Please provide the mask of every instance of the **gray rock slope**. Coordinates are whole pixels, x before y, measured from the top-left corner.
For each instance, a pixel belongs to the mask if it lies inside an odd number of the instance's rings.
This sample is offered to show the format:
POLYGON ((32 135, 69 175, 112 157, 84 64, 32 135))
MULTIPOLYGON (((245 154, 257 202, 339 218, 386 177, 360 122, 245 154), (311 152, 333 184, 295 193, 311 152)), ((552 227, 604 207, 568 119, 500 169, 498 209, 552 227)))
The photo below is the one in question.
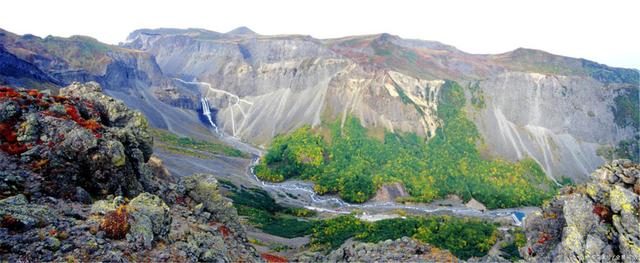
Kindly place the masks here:
POLYGON ((622 90, 612 88, 591 78, 568 76, 545 75, 536 73, 507 72, 480 82, 480 86, 486 99, 486 107, 480 111, 476 121, 491 151, 500 156, 515 160, 529 156, 537 160, 548 175, 556 178, 565 177, 583 179, 603 162, 602 158, 596 154, 597 149, 605 145, 612 145, 638 132, 638 127, 620 127, 615 123, 612 109, 615 97, 619 95, 622 90))
POLYGON ((216 123, 227 133, 259 145, 268 143, 273 136, 290 131, 305 124, 317 125, 324 121, 340 120, 349 115, 356 116, 368 127, 415 133, 429 138, 441 123, 436 116, 438 92, 444 78, 479 87, 473 96, 482 96, 485 102, 482 107, 468 108, 482 135, 489 153, 495 157, 512 160, 530 157, 536 160, 549 176, 557 180, 565 176, 580 181, 605 160, 596 154, 598 148, 613 145, 638 133, 638 126, 619 127, 614 120, 615 98, 627 89, 638 90, 638 71, 612 68, 585 60, 562 57, 535 50, 520 49, 500 55, 471 55, 441 43, 416 40, 404 40, 389 34, 321 40, 305 36, 271 36, 226 34, 197 29, 135 30, 124 46, 153 54, 163 72, 176 79, 169 85, 177 95, 169 96, 156 93, 166 101, 182 104, 185 97, 195 101, 198 96, 207 98, 216 114, 216 123))

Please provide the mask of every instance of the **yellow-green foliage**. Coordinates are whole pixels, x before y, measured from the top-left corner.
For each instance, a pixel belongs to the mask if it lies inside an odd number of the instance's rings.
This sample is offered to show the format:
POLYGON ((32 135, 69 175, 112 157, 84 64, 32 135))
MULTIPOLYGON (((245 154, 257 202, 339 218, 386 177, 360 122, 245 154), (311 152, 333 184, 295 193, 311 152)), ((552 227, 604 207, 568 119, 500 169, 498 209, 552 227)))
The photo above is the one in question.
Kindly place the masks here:
POLYGON ((524 247, 526 244, 526 237, 522 229, 520 228, 516 228, 513 232, 514 237, 514 241, 515 245, 519 248, 524 247))
POLYGON ((309 126, 305 126, 286 136, 278 136, 273 140, 272 145, 269 151, 262 159, 263 165, 256 166, 256 174, 262 179, 275 182, 282 181, 289 178, 316 171, 319 167, 323 165, 323 155, 324 143, 321 137, 311 134, 309 126), (263 164, 270 164, 269 169, 263 164))
POLYGON ((344 123, 337 121, 330 125, 331 141, 327 143, 307 127, 301 128, 290 135, 278 136, 257 170, 257 175, 266 180, 280 181, 293 177, 313 180, 316 184, 314 190, 321 194, 335 192, 349 202, 363 202, 371 198, 383 183, 402 182, 412 196, 407 201, 427 202, 452 194, 457 194, 465 200, 475 198, 490 208, 538 205, 544 200, 552 196, 555 188, 535 161, 528 159, 515 163, 499 160, 482 160, 476 144, 481 138, 473 122, 469 121, 463 109, 465 102, 463 90, 456 82, 446 81, 441 94, 437 115, 445 122, 434 138, 427 142, 413 134, 402 134, 386 133, 383 142, 369 136, 366 130, 355 117, 348 117, 344 123))

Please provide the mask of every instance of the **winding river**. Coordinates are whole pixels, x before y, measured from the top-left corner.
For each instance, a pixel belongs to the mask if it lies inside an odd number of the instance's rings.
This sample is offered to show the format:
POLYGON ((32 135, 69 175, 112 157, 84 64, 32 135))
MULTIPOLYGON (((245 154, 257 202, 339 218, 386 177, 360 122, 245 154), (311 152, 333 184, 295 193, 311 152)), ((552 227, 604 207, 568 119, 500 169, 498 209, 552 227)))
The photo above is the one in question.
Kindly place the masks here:
POLYGON ((279 183, 274 183, 266 182, 258 178, 254 172, 254 167, 260 162, 257 156, 247 171, 247 175, 260 187, 274 194, 280 202, 287 203, 293 205, 301 205, 308 209, 315 210, 321 212, 340 214, 348 214, 354 211, 363 211, 370 215, 381 214, 386 214, 399 210, 403 210, 419 214, 448 214, 461 216, 487 218, 492 219, 500 217, 509 216, 514 213, 518 212, 526 214, 539 208, 536 207, 525 207, 501 209, 489 210, 484 212, 461 205, 457 206, 440 206, 429 204, 403 204, 395 202, 378 202, 370 201, 360 204, 349 203, 335 196, 319 196, 313 189, 313 183, 294 180, 290 180, 279 183))

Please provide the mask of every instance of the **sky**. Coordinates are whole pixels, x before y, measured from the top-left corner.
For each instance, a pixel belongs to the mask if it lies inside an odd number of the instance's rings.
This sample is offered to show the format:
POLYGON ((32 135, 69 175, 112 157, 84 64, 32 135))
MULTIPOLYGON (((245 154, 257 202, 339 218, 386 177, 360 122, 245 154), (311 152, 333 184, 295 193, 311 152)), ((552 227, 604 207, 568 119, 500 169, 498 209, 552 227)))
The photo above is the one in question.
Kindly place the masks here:
POLYGON ((115 44, 124 41, 129 33, 135 29, 167 27, 180 28, 203 28, 224 33, 240 26, 246 26, 260 34, 302 34, 320 38, 329 38, 386 32, 400 37, 439 41, 470 53, 487 54, 503 53, 521 47, 540 49, 556 54, 589 59, 612 66, 640 69, 640 1, 635 0, 579 1, 568 0, 562 1, 539 0, 531 1, 498 0, 468 1, 456 0, 438 1, 416 0, 389 0, 385 1, 363 0, 319 0, 315 1, 293 0, 274 1, 256 0, 210 1, 184 0, 174 1, 120 0, 102 1, 80 0, 9 0, 3 2, 0 28, 19 34, 33 34, 43 37, 49 35, 61 36, 88 35, 106 43, 115 44))

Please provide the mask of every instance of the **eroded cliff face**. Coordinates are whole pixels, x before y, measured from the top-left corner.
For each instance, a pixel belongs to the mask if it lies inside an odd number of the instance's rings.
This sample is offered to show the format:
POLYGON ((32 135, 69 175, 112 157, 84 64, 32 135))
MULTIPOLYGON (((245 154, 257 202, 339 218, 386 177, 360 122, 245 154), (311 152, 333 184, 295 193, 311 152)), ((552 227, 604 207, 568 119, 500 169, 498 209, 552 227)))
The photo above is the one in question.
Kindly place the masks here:
POLYGON ((275 135, 291 131, 306 124, 319 125, 324 118, 344 120, 347 115, 357 116, 367 127, 418 133, 423 136, 433 136, 439 123, 435 115, 437 91, 444 81, 428 81, 393 71, 366 69, 351 59, 334 52, 325 42, 304 36, 263 37, 254 35, 216 35, 195 30, 186 30, 180 33, 160 31, 135 31, 129 38, 127 46, 141 49, 155 55, 163 72, 175 77, 174 85, 182 88, 182 94, 196 88, 217 112, 217 125, 227 133, 257 144, 268 143, 275 135))
MULTIPOLYGON (((87 37, 56 38, 52 37, 18 36, 5 31, 0 32, 0 42, 5 50, 18 61, 5 68, 30 67, 33 72, 40 70, 50 82, 60 85, 75 81, 94 80, 102 84, 108 94, 143 112, 153 126, 204 139, 212 138, 214 129, 203 115, 205 98, 214 123, 226 133, 257 145, 267 145, 275 135, 289 132, 306 124, 314 125, 343 120, 349 115, 357 116, 367 128, 397 132, 412 132, 429 139, 442 124, 436 115, 439 91, 444 79, 454 80, 466 86, 477 85, 470 97, 481 96, 484 103, 478 107, 469 107, 467 111, 482 134, 486 152, 493 157, 515 160, 531 157, 537 161, 549 176, 559 181, 565 176, 579 182, 604 160, 595 153, 599 148, 615 146, 618 141, 639 135, 639 128, 628 108, 621 110, 615 99, 623 93, 638 94, 638 71, 612 68, 590 61, 559 56, 536 50, 520 49, 497 55, 473 55, 437 42, 405 39, 385 34, 322 40, 300 35, 262 36, 245 29, 225 34, 201 29, 144 29, 133 32, 122 46, 109 46, 87 37), (624 118, 627 125, 620 125, 618 118, 624 118)), ((631 104, 631 112, 639 106, 631 104)), ((16 84, 15 79, 2 77, 16 84)))
POLYGON ((583 181, 589 173, 603 163, 604 159, 596 154, 598 148, 614 144, 623 139, 628 138, 638 131, 636 126, 620 127, 615 123, 612 107, 615 107, 614 99, 622 90, 607 85, 588 77, 574 76, 563 76, 535 73, 507 72, 479 82, 480 89, 486 105, 481 109, 475 119, 489 149, 495 155, 505 157, 511 160, 518 160, 528 156, 534 158, 551 178, 569 177, 577 181, 583 181))

